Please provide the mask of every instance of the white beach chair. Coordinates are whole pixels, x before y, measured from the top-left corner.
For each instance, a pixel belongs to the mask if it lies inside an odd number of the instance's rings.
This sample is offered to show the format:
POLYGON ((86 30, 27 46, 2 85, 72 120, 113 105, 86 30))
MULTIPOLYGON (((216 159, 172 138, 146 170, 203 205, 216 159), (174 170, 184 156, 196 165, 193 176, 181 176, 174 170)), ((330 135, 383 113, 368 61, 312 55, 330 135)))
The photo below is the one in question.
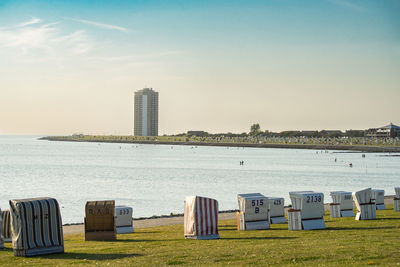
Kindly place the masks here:
POLYGON ((311 191, 296 191, 294 192, 289 192, 292 204, 291 214, 289 218, 289 229, 298 229, 298 226, 294 227, 290 224, 295 222, 293 220, 299 220, 298 215, 300 211, 301 228, 304 230, 325 229, 324 217, 324 197, 323 193, 311 191))
POLYGON ((268 198, 259 193, 254 193, 252 194, 238 194, 238 198, 239 210, 240 210, 237 214, 238 230, 261 230, 270 228, 269 213, 269 202, 268 198))
POLYGON ((353 209, 353 203, 352 194, 351 192, 341 191, 334 191, 330 193, 330 194, 332 198, 332 203, 330 204, 330 208, 331 218, 340 217, 351 217, 355 216, 353 209))
POLYGON ((372 202, 372 193, 371 188, 367 188, 352 193, 354 202, 355 202, 358 211, 355 218, 357 220, 365 220, 376 219, 376 207, 375 202, 372 202))

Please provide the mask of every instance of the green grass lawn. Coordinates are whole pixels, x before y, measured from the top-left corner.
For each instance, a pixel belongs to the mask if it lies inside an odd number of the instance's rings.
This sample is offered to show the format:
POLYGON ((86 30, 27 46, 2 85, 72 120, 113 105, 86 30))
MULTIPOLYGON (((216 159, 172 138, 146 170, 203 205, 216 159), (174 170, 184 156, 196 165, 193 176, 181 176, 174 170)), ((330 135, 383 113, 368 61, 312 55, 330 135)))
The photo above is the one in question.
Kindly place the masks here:
POLYGON ((138 229, 135 234, 118 235, 118 241, 101 242, 95 241, 85 242, 83 234, 65 236, 65 253, 34 257, 30 258, 14 257, 11 244, 7 243, 5 249, 0 249, 0 266, 37 266, 80 265, 93 266, 97 265, 108 266, 136 266, 197 265, 212 266, 272 265, 279 266, 292 264, 307 265, 350 265, 354 266, 367 265, 381 265, 400 266, 400 212, 393 212, 393 206, 389 205, 387 211, 377 211, 378 220, 366 221, 356 221, 352 218, 332 218, 325 216, 326 230, 302 231, 288 231, 288 224, 272 225, 270 230, 246 231, 237 232, 235 221, 219 221, 220 240, 185 240, 183 236, 183 225, 168 226, 138 229))

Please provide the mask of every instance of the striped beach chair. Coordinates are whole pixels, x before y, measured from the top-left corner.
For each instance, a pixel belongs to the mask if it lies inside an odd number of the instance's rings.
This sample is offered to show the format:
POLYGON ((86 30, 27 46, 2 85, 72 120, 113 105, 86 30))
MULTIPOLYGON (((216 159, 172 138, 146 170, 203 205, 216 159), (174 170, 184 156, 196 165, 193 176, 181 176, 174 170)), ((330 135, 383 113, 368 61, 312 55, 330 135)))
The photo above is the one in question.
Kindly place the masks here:
MULTIPOLYGON (((2 218, 0 215, 0 248, 4 248, 4 242, 3 229, 2 218)), ((0 212, 1 214, 1 210, 0 208, 0 212)))
POLYGON ((57 200, 53 198, 34 198, 30 199, 10 200, 11 225, 12 241, 14 253, 15 256, 22 256, 26 257, 47 254, 60 253, 64 253, 64 247, 62 223, 59 206, 57 200))
POLYGON ((184 213, 184 234, 185 238, 190 239, 219 239, 218 226, 218 201, 214 199, 204 197, 196 196, 189 196, 191 197, 186 197, 184 213))
POLYGON ((11 230, 10 215, 10 211, 8 210, 3 210, 2 212, 1 210, 2 228, 2 234, 5 242, 11 242, 11 230))

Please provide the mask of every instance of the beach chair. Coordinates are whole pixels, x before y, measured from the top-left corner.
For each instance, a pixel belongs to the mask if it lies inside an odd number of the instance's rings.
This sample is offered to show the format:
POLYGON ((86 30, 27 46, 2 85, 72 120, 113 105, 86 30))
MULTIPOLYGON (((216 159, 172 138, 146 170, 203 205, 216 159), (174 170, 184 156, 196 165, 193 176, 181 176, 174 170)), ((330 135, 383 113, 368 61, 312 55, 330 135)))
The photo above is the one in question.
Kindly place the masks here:
MULTIPOLYGON (((3 229, 2 218, 0 215, 0 248, 4 248, 4 242, 3 229)), ((0 208, 0 212, 1 214, 1 210, 0 208)))
POLYGON ((357 220, 367 220, 376 219, 376 206, 375 202, 372 201, 372 193, 371 188, 367 188, 352 193, 353 199, 356 205, 358 211, 355 218, 357 220))
POLYGON ((116 227, 114 214, 115 214, 115 200, 108 200, 106 201, 87 201, 85 208, 85 220, 84 218, 85 226, 85 241, 110 240, 116 240, 116 227))
POLYGON ((24 257, 58 253, 64 253, 64 247, 63 232, 61 215, 57 199, 44 197, 45 198, 36 198, 13 200, 8 201, 10 205, 11 225, 12 243, 15 256, 24 256, 24 257))
POLYGON ((1 211, 2 227, 2 233, 4 240, 4 242, 11 242, 11 223, 10 214, 10 210, 3 210, 1 211))
POLYGON ((394 210, 399 212, 400 210, 400 187, 395 187, 395 191, 394 204, 394 210))
POLYGON ((324 217, 324 197, 323 193, 311 191, 296 191, 294 192, 289 192, 292 204, 292 208, 288 212, 289 226, 289 230, 302 230, 325 229, 324 217))
POLYGON ((184 215, 184 235, 186 239, 219 239, 218 226, 218 201, 214 199, 204 197, 196 196, 190 196, 186 198, 185 202, 184 215))
POLYGON ((386 210, 386 207, 384 203, 384 197, 385 191, 381 189, 372 189, 371 191, 372 195, 371 199, 376 205, 376 210, 386 210))
POLYGON ((132 207, 125 206, 119 205, 121 206, 115 206, 115 213, 116 233, 118 234, 122 234, 133 233, 134 231, 132 214, 133 216, 133 211, 132 207))
POLYGON ((268 197, 269 208, 269 212, 270 220, 271 224, 279 224, 286 223, 287 221, 285 216, 284 203, 284 198, 280 197, 268 197))
POLYGON ((351 192, 341 191, 334 191, 330 193, 330 194, 332 198, 332 202, 330 205, 330 214, 331 218, 340 217, 351 217, 355 216, 353 209, 353 203, 352 194, 351 192))
POLYGON ((239 207, 239 212, 237 212, 237 220, 238 230, 262 230, 270 228, 269 207, 268 198, 259 193, 253 193, 251 194, 239 194, 237 195, 239 207))

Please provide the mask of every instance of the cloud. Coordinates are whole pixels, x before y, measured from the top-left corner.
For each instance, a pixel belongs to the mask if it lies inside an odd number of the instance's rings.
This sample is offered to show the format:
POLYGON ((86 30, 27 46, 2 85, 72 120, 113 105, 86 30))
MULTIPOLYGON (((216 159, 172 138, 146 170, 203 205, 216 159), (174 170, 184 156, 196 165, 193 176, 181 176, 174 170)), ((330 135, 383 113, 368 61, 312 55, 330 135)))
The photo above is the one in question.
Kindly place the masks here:
POLYGON ((16 26, 19 27, 23 27, 39 23, 43 20, 40 19, 35 17, 32 17, 31 20, 21 23, 18 25, 16 26))
POLYGON ((174 60, 180 60, 176 57, 186 53, 182 50, 165 50, 167 51, 162 51, 145 53, 144 51, 140 52, 136 52, 132 51, 127 54, 123 52, 123 56, 122 54, 117 52, 112 54, 105 55, 97 54, 92 53, 92 54, 85 57, 86 62, 94 66, 108 66, 110 69, 113 65, 117 70, 116 72, 122 72, 127 69, 131 70, 133 68, 139 67, 148 70, 157 66, 164 66, 170 62, 174 60))
POLYGON ((30 49, 39 48, 47 48, 48 39, 55 33, 56 29, 52 24, 46 24, 38 27, 25 27, 23 26, 16 30, 0 30, 0 46, 6 47, 17 48, 22 50, 25 52, 30 49))
POLYGON ((98 57, 94 57, 88 58, 88 60, 109 61, 126 61, 139 60, 143 60, 155 58, 157 59, 162 57, 166 57, 176 55, 184 54, 186 52, 182 50, 170 50, 168 51, 164 51, 152 53, 139 54, 135 55, 119 56, 98 57))
POLYGON ((84 30, 78 30, 66 35, 62 36, 56 39, 54 39, 54 42, 58 44, 62 44, 67 50, 73 54, 83 54, 91 50, 92 50, 93 47, 92 43, 84 30))
POLYGON ((87 20, 79 19, 70 18, 70 20, 71 20, 85 24, 94 26, 107 29, 120 31, 125 32, 129 32, 130 30, 126 28, 119 26, 107 24, 87 20))
POLYGON ((32 17, 31 18, 29 21, 26 21, 16 25, 8 27, 0 27, 0 31, 7 30, 15 29, 18 28, 22 28, 31 25, 37 24, 43 21, 40 18, 32 17))
POLYGON ((43 53, 53 55, 58 54, 62 56, 70 54, 82 54, 87 52, 93 47, 89 38, 83 30, 79 30, 66 34, 61 31, 58 22, 43 24, 41 19, 37 18, 33 18, 29 21, 18 24, 18 27, 13 27, 4 29, 0 29, 0 47, 14 49, 18 51, 22 51, 23 55, 32 51, 35 54, 39 54, 43 55, 43 53))

